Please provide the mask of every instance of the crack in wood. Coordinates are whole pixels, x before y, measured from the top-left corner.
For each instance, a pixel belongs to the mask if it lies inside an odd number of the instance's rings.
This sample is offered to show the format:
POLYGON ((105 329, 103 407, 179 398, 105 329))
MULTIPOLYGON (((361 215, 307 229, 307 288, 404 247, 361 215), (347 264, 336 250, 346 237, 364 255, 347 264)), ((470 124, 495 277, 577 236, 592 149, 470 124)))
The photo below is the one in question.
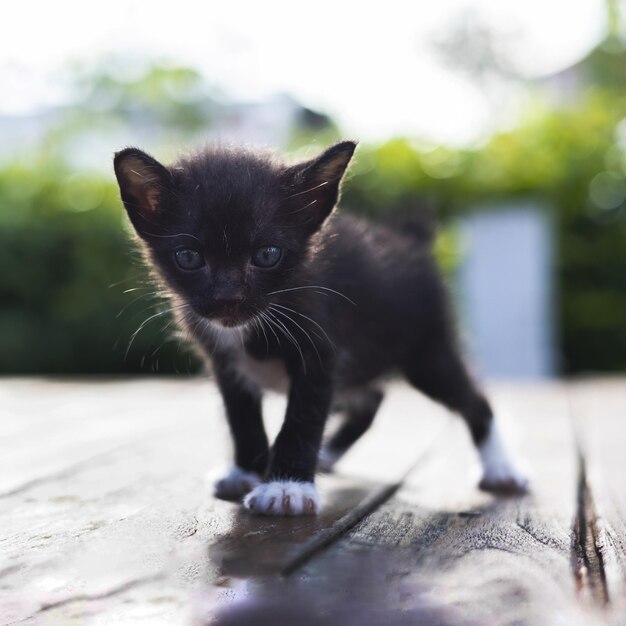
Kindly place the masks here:
POLYGON ((79 594, 74 596, 70 596, 54 602, 43 604, 37 612, 38 614, 53 609, 64 606, 71 603, 84 601, 87 602, 100 600, 109 598, 145 584, 156 581, 163 578, 163 574, 159 574, 131 580, 107 591, 94 594, 79 594))
POLYGON ((517 527, 523 531, 534 540, 542 545, 551 548, 559 547, 554 542, 548 541, 540 538, 523 523, 519 521, 516 522, 517 527))
POLYGON ((12 488, 0 493, 0 499, 4 499, 21 494, 33 488, 52 482, 60 481, 72 477, 85 469, 90 468, 95 464, 106 463, 108 458, 124 448, 128 448, 132 444, 124 443, 82 460, 61 469, 42 476, 34 478, 12 488))
POLYGON ((408 476, 426 461, 436 448, 436 444, 442 440, 450 427, 449 423, 439 430, 422 454, 418 456, 397 482, 382 487, 373 493, 345 515, 339 519, 330 527, 320 532, 303 545, 283 566, 280 572, 281 576, 286 577, 292 574, 299 568, 338 540, 393 496, 404 484, 408 476))
POLYGON ((283 567, 281 571, 281 576, 288 576, 320 552, 336 541, 395 494, 403 482, 398 482, 384 487, 375 492, 351 511, 339 519, 330 527, 316 535, 299 550, 283 567))
POLYGON ((591 489, 587 480, 586 462, 580 450, 578 455, 579 471, 577 490, 577 509, 573 527, 572 561, 576 583, 579 592, 588 594, 593 604, 603 608, 609 605, 610 599, 605 569, 602 540, 595 506, 591 489))
POLYGON ((109 463, 111 459, 115 459, 115 455, 124 450, 131 450, 136 446, 138 442, 143 442, 155 439, 167 433, 172 432, 170 427, 160 429, 147 436, 145 436, 140 439, 135 439, 118 444, 91 456, 49 473, 33 478, 4 491, 0 491, 0 499, 6 499, 21 494, 39 486, 71 478, 83 471, 91 468, 96 465, 109 463))
POLYGON ((8 623, 7 626, 30 620, 43 613, 58 608, 77 602, 88 602, 111 598, 117 595, 149 583, 163 579, 163 574, 157 574, 131 580, 109 590, 103 592, 91 594, 79 594, 66 597, 56 601, 42 604, 36 612, 21 619, 8 623))

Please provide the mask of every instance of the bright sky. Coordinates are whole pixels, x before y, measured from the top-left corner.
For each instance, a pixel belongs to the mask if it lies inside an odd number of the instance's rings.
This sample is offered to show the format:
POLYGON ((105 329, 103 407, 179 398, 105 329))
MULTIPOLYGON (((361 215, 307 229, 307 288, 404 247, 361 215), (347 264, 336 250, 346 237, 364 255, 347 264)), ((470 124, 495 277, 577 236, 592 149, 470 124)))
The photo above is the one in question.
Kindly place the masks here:
POLYGON ((605 25, 603 0, 390 0, 379 1, 321 0, 305 3, 275 0, 204 0, 109 0, 103 3, 80 0, 22 0, 5 5, 0 43, 0 112, 22 112, 63 99, 58 83, 58 72, 69 60, 96 60, 108 54, 128 54, 130 60, 140 57, 167 58, 197 67, 211 82, 240 99, 258 99, 277 91, 289 92, 305 104, 331 113, 347 133, 362 138, 382 138, 394 134, 417 134, 437 141, 460 143, 474 139, 501 113, 496 103, 488 100, 475 83, 441 65, 430 44, 458 14, 471 12, 510 37, 512 53, 519 68, 530 76, 549 74, 576 62, 601 38, 605 25))

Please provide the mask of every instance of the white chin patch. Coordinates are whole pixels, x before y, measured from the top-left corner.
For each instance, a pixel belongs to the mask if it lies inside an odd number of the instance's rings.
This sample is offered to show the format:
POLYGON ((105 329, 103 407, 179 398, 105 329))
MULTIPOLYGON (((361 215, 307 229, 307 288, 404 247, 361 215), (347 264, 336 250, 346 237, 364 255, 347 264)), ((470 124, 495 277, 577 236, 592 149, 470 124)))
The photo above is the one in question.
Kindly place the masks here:
POLYGON ((215 482, 214 489, 214 495, 220 499, 235 500, 241 499, 245 495, 261 483, 260 476, 253 472, 248 472, 235 465, 229 471, 225 476, 215 482))
POLYGON ((322 447, 319 453, 318 460, 317 468, 319 472, 325 473, 329 473, 333 471, 335 465, 339 460, 342 456, 342 454, 328 449, 329 448, 322 447))
POLYGON ((321 509, 320 499, 314 484, 309 482, 285 481, 275 481, 267 483, 260 484, 245 497, 244 506, 254 514, 278 516, 290 516, 313 515, 318 514, 321 509))
POLYGON ((480 488, 487 491, 506 492, 512 493, 527 491, 528 480, 518 471, 510 460, 499 434, 495 420, 491 421, 488 435, 485 440, 478 448, 483 469, 483 477, 480 483, 480 488))

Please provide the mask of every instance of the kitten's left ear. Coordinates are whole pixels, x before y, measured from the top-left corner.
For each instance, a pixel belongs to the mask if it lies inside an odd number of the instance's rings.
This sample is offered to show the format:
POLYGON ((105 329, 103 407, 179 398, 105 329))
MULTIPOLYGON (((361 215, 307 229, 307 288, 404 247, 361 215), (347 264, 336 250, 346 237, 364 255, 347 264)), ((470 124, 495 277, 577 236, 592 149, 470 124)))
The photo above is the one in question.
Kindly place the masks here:
POLYGON ((306 162, 298 164, 287 169, 285 173, 286 188, 288 192, 287 198, 291 204, 302 204, 302 218, 315 227, 319 227, 332 211, 338 200, 341 181, 356 148, 356 143, 352 141, 343 141, 329 148, 316 158, 306 162))

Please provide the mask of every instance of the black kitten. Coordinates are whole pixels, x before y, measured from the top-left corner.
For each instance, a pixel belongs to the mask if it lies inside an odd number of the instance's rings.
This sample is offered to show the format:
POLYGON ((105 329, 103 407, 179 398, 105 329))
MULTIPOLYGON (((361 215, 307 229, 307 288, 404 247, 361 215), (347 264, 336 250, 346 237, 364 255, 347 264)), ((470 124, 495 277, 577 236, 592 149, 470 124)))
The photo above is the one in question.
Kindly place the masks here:
POLYGON ((240 149, 216 147, 167 167, 138 149, 130 148, 116 154, 114 164, 124 204, 151 263, 169 289, 181 324, 186 327, 212 362, 225 405, 235 449, 235 467, 215 486, 218 497, 244 498, 244 506, 259 514, 295 515, 319 512, 320 504, 313 481, 318 462, 328 468, 369 428, 383 396, 376 382, 389 371, 400 371, 418 389, 463 416, 479 449, 484 468, 483 487, 489 489, 524 489, 526 482, 511 466, 498 437, 489 405, 473 383, 461 359, 443 285, 428 245, 423 240, 335 212, 342 178, 356 146, 348 141, 333 146, 311 161, 289 166, 267 155, 240 149), (270 449, 262 422, 261 397, 263 387, 282 389, 289 395, 283 428, 270 449), (326 417, 335 408, 345 412, 345 421, 320 452, 326 417))

